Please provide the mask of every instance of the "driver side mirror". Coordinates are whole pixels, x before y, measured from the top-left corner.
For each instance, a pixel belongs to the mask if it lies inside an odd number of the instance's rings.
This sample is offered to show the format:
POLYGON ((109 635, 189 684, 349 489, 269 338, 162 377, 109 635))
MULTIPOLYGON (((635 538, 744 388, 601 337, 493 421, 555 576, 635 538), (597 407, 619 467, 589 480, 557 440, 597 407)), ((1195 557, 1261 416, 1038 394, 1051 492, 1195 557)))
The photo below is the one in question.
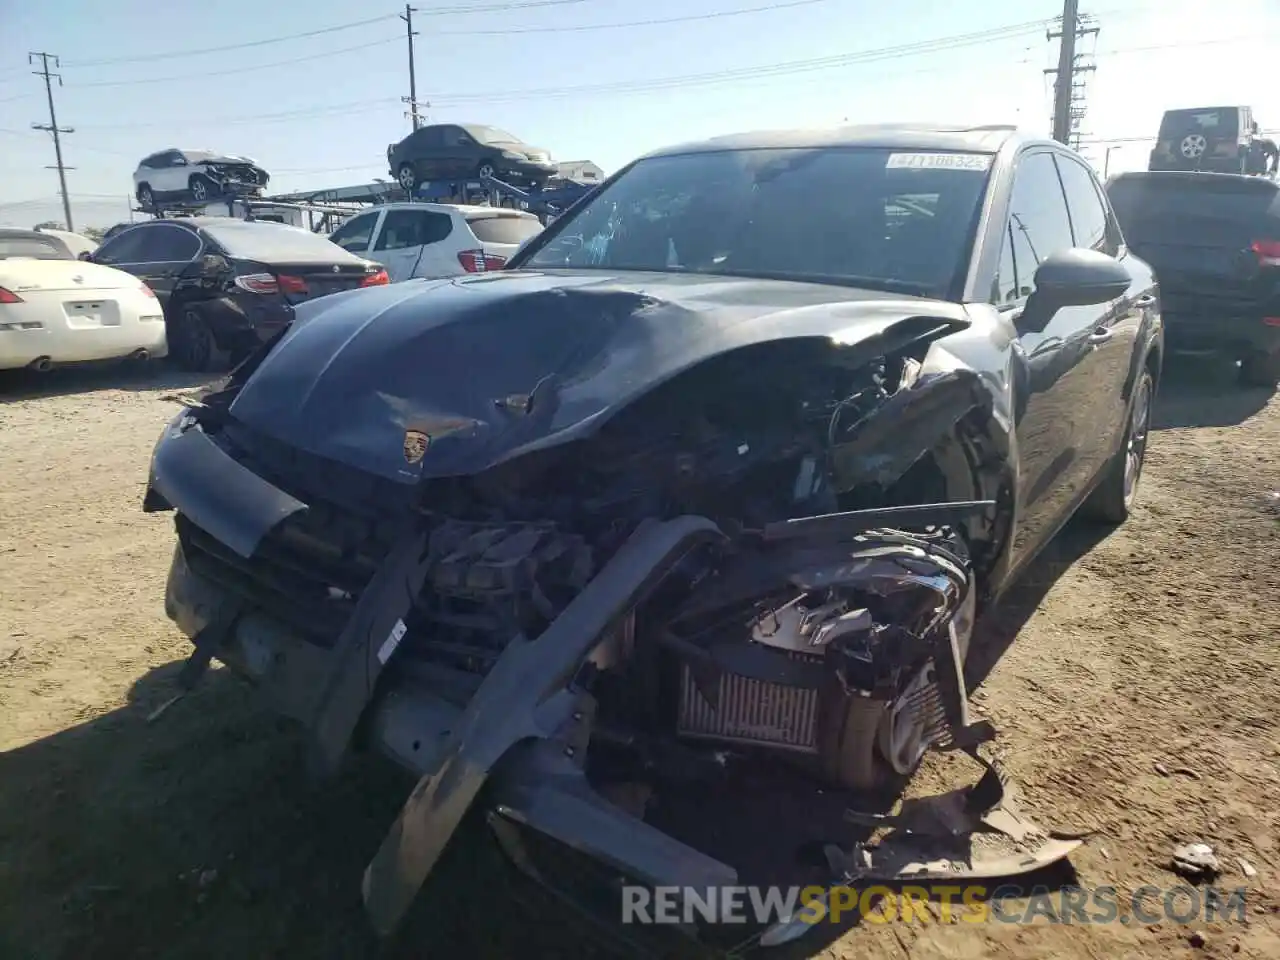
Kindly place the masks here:
POLYGON ((1019 329, 1037 333, 1043 331, 1056 313, 1064 307, 1101 305, 1123 296, 1130 286, 1131 278, 1125 266, 1113 257, 1093 250, 1074 248, 1055 253, 1042 262, 1034 274, 1035 289, 1029 298, 1018 324, 1019 329))
POLYGON ((89 251, 83 251, 78 254, 78 259, 82 261, 91 262, 93 261, 93 253, 89 251))

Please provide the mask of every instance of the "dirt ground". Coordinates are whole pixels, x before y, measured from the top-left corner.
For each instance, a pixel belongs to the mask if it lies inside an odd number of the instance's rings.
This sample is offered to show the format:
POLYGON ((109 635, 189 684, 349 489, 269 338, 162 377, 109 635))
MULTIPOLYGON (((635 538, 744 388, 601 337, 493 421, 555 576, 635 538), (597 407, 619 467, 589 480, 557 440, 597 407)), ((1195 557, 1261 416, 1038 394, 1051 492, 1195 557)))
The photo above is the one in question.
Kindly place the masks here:
MULTIPOLYGON (((0 380, 0 958, 354 958, 380 955, 364 925, 359 902, 359 873, 407 792, 405 783, 378 764, 363 765, 322 791, 304 777, 295 734, 257 708, 251 695, 220 671, 152 724, 146 716, 168 697, 187 644, 162 614, 162 594, 172 541, 171 519, 138 509, 152 443, 175 406, 161 398, 181 382, 168 373, 106 369, 0 380)), ((1096 829, 1097 835, 1071 859, 1074 883, 1133 889, 1182 883, 1167 868, 1175 843, 1200 839, 1214 845, 1224 870, 1219 886, 1248 888, 1245 922, 1057 923, 865 923, 796 954, 846 958, 1152 958, 1195 954, 1270 959, 1280 952, 1280 400, 1172 371, 1165 382, 1138 514, 1117 533, 1068 527, 980 637, 978 707, 998 724, 1005 761, 1038 818, 1055 826, 1096 829)), ((561 915, 526 911, 440 949, 402 951, 403 956, 586 956, 561 915)))

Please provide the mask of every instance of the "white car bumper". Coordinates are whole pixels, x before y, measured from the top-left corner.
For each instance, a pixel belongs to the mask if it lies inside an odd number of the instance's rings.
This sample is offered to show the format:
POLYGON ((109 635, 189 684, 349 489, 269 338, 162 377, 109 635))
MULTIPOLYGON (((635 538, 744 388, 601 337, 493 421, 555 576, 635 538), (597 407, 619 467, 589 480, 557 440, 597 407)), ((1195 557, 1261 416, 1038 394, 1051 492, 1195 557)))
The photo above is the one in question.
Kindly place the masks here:
POLYGON ((159 358, 168 355, 163 311, 155 298, 133 289, 45 291, 30 295, 23 293, 24 303, 0 304, 0 369, 19 369, 45 357, 54 364, 124 358, 144 349, 150 357, 159 358))

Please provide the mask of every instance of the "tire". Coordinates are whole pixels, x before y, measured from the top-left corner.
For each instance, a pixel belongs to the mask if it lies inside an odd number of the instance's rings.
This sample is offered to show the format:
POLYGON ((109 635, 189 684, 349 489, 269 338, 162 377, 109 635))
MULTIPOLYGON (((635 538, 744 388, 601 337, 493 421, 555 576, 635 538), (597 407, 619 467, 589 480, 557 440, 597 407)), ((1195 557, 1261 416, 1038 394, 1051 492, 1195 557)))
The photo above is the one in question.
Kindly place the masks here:
POLYGON ((1120 449, 1108 465, 1103 477, 1080 511, 1089 518, 1105 523, 1117 525, 1127 520, 1136 501, 1150 428, 1152 403, 1154 399, 1154 381, 1151 371, 1145 365, 1135 386, 1124 436, 1120 449))
POLYGON ((1242 359, 1239 371, 1239 381, 1242 386, 1274 389, 1280 386, 1280 350, 1269 354, 1263 353, 1252 354, 1242 359))
POLYGON ((183 370, 202 373, 219 369, 227 363, 228 353, 218 344, 212 329, 199 305, 194 303, 176 305, 171 315, 166 318, 166 334, 170 359, 183 370))
POLYGON ((154 194, 149 184, 144 183, 138 186, 136 193, 136 197, 141 208, 146 211, 151 212, 155 210, 156 206, 154 194))
POLYGON ((482 162, 477 166, 475 174, 477 178, 483 178, 485 177, 496 178, 496 169, 491 162, 482 162))
POLYGON ((419 183, 416 172, 411 164, 405 163, 400 166, 397 171, 397 181, 402 188, 411 194, 415 190, 419 183))
POLYGON ((189 179, 189 189, 192 200, 197 203, 205 203, 214 200, 221 191, 214 183, 204 176, 194 175, 189 179))

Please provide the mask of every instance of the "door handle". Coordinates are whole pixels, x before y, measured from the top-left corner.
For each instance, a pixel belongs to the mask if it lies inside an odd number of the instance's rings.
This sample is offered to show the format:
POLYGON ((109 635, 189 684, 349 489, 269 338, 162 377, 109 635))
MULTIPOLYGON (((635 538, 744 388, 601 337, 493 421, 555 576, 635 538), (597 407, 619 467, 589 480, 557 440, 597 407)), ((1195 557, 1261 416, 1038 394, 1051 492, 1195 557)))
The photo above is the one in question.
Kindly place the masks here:
POLYGON ((1157 299, 1155 295, 1150 294, 1146 294, 1137 298, 1135 302, 1135 306, 1141 308, 1149 307, 1155 305, 1157 299))
POLYGON ((1101 327, 1095 329, 1087 338, 1088 342, 1092 344, 1100 344, 1109 341, 1114 335, 1114 331, 1106 327, 1101 327))

